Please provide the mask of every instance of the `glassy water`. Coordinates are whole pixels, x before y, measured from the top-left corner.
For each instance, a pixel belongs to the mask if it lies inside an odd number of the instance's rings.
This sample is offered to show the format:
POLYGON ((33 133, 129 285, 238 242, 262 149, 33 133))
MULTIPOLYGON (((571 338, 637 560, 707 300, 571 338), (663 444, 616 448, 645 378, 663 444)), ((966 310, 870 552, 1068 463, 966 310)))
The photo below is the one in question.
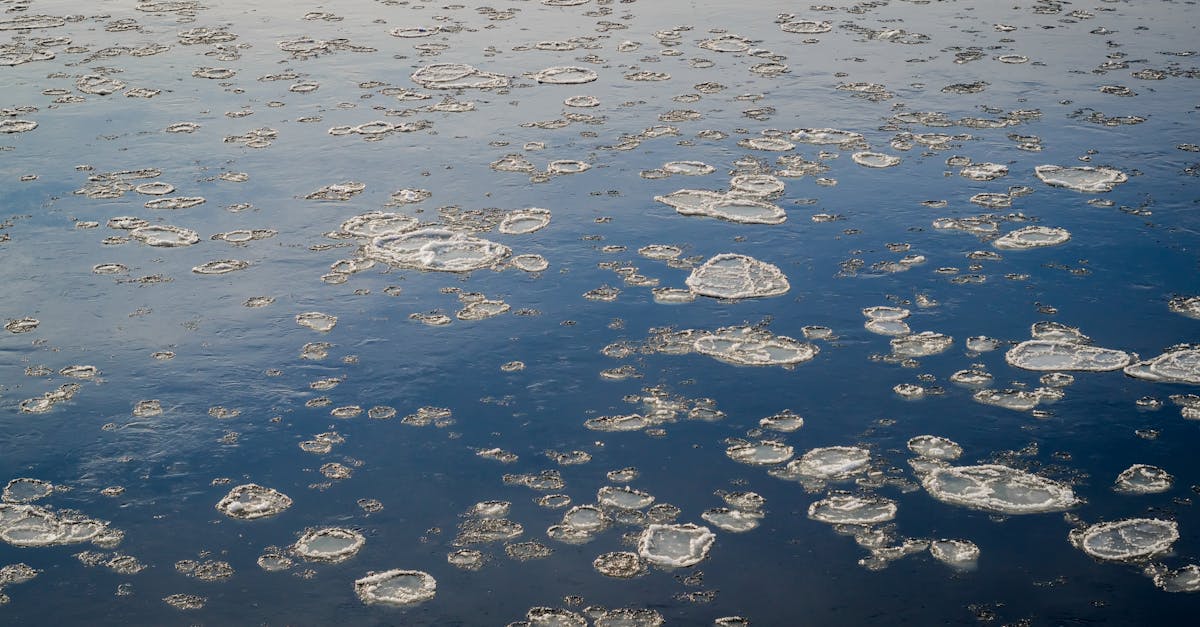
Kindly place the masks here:
POLYGON ((0 22, 3 320, 0 344, 4 501, 0 508, 0 617, 13 624, 727 624, 1182 624, 1196 611, 1200 392, 1200 341, 1196 8, 1184 2, 999 3, 897 1, 850 3, 510 0, 484 5, 384 1, 330 3, 5 1, 0 22))

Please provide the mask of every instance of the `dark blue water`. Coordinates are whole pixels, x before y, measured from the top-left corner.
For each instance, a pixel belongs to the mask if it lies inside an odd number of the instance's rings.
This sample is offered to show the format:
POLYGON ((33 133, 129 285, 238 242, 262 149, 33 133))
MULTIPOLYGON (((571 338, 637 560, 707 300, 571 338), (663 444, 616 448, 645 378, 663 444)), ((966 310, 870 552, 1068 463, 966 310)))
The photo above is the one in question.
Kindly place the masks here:
POLYGON ((743 616, 755 624, 1184 624, 1198 608, 1195 594, 1162 592, 1141 570, 1150 562, 1178 569, 1200 558, 1195 495, 1199 433, 1168 396, 1200 393, 1197 385, 1144 381, 1116 372, 1077 372, 1063 399, 1038 415, 980 404, 949 375, 978 363, 994 376, 994 387, 1038 387, 1040 374, 1008 366, 1004 352, 1046 319, 1077 327, 1098 345, 1152 358, 1171 345, 1200 341, 1200 321, 1168 310, 1172 297, 1200 295, 1200 229, 1196 142, 1195 7, 1177 2, 1001 5, 965 2, 838 3, 827 10, 783 3, 593 2, 570 7, 508 1, 490 5, 514 17, 496 20, 479 6, 362 2, 340 6, 208 3, 191 12, 145 11, 130 1, 83 8, 51 0, 4 7, 0 44, 14 61, 22 50, 49 49, 55 58, 0 67, 7 115, 39 123, 32 131, 0 135, 0 249, 5 287, 0 319, 37 318, 30 333, 0 332, 0 477, 44 479, 59 489, 34 505, 81 512, 125 533, 116 549, 84 543, 28 548, 0 541, 0 566, 21 562, 41 572, 30 581, 3 586, 0 622, 15 624, 508 624, 535 607, 650 608, 671 624, 709 624, 718 617, 743 616), (642 526, 616 524, 581 546, 546 537, 564 513, 535 504, 544 493, 504 483, 503 475, 559 470, 574 505, 594 503, 608 471, 633 466, 640 474, 629 484, 681 509, 680 523, 724 504, 717 491, 756 491, 766 502, 760 528, 744 533, 721 532, 705 561, 624 581, 599 575, 591 563, 601 553, 632 550, 642 526), (549 227, 528 235, 505 235, 487 226, 478 235, 550 261, 545 273, 487 269, 461 274, 376 266, 331 285, 320 278, 363 241, 326 237, 346 219, 370 210, 396 211, 445 225, 446 206, 491 213, 541 206, 554 212, 549 227), (922 433, 951 438, 965 450, 956 464, 1005 463, 1069 484, 1083 501, 1066 512, 1003 516, 937 501, 921 488, 905 442, 922 433), (803 339, 808 324, 833 329, 816 358, 793 368, 733 366, 700 354, 639 353, 613 360, 599 351, 615 341, 642 347, 655 328, 702 329, 761 323, 774 334, 803 339), (668 287, 683 287, 689 272, 637 254, 648 244, 673 244, 700 261, 730 251, 775 264, 792 286, 780 297, 665 305, 612 270, 624 264, 668 287), (884 526, 894 541, 964 538, 982 551, 975 568, 958 572, 922 551, 871 571, 858 563, 870 553, 806 512, 832 489, 895 499, 899 514, 884 526), (683 188, 727 190, 731 173, 753 156, 769 174, 780 154, 822 162, 828 171, 785 181, 783 225, 746 225, 678 214, 653 198, 683 188), (866 447, 881 483, 847 481, 813 492, 726 457, 727 439, 765 437, 806 450, 838 444, 866 447), (474 573, 446 563, 465 513, 484 499, 512 501, 509 518, 554 552, 544 560, 516 561, 497 543, 475 546, 489 557, 474 573), (1171 551, 1131 563, 1101 562, 1068 543, 1071 528, 1134 517, 1175 520, 1180 534, 1171 551), (931 227, 936 218, 1017 213, 1071 233, 1068 243, 976 261, 967 253, 993 249, 985 238, 931 227), (603 433, 583 428, 587 418, 643 411, 636 399, 652 386, 684 400, 713 399, 724 420, 664 423, 661 432, 603 433), (290 546, 305 529, 331 526, 360 530, 366 548, 341 564, 297 561, 285 572, 266 572, 255 563, 266 547, 290 546), (952 348, 905 366, 886 359, 890 339, 864 330, 861 308, 889 304, 911 308, 910 328, 953 336, 952 348), (854 149, 800 144, 784 154, 736 145, 767 130, 823 127, 859 131, 869 149, 903 158, 895 168, 870 169, 852 162, 854 149), (77 195, 91 174, 156 167, 175 193, 207 199, 189 210, 153 210, 131 189, 116 199, 77 195), (437 580, 436 598, 408 608, 365 605, 355 596, 354 580, 393 567, 425 571, 437 580), (509 89, 443 91, 418 87, 409 74, 430 63, 464 63, 511 78, 509 89), (233 485, 254 482, 287 493, 295 503, 277 517, 237 521, 213 508, 233 485), (1108 166, 1130 174, 1113 192, 1091 194, 1047 186, 1033 174, 1040 164, 1108 166), (202 241, 181 249, 102 241, 127 233, 105 226, 116 215, 195 229, 202 241), (513 310, 496 318, 429 327, 409 315, 462 309, 447 287, 506 301, 513 310), (1132 496, 1111 490, 1116 474, 1136 463, 1155 465, 1175 476, 1166 493, 1132 496), (488 164, 519 152, 541 169, 557 158, 586 161, 592 169, 539 182, 488 164), (995 119, 1019 109, 1027 121, 1002 128, 928 127, 895 118, 906 111, 995 119), (327 130, 374 121, 430 121, 429 128, 371 142, 327 130), (162 90, 151 99, 82 93, 74 81, 105 69, 128 86, 162 90), (292 59, 276 42, 302 36, 375 48, 292 59), (600 80, 572 86, 539 84, 523 74, 558 65, 591 67, 600 80), (86 550, 132 554, 146 567, 132 575, 84 565, 75 555, 86 550), (955 155, 1009 166, 1007 177, 970 181, 945 161, 955 155), (176 572, 177 561, 227 561, 235 574, 209 583, 176 572), (82 388, 46 413, 22 413, 18 404, 74 381, 82 388), (714 165, 710 176, 645 178, 639 174, 681 159, 714 165), (806 419, 799 432, 749 434, 761 419, 789 408, 806 419), (182 46, 177 33, 198 26, 227 26, 236 41, 182 46), (832 23, 828 34, 787 34, 774 21, 783 12, 832 23), (345 202, 304 199, 322 185, 360 180, 367 188, 345 202), (81 12, 60 26, 22 31, 6 25, 23 16, 81 12), (410 426, 400 419, 426 406, 450 409, 453 424, 410 426), (730 53, 701 48, 718 28, 747 38, 746 51, 730 53), (275 229, 276 236, 235 246, 209 237, 232 229, 275 229), (296 325, 295 315, 311 310, 338 316, 336 328, 323 334, 296 325), (1008 208, 987 210, 969 197, 1031 187, 1008 208), (302 451, 297 444, 329 430, 346 438, 323 456, 302 451), (190 269, 215 259, 248 260, 248 269, 213 277, 190 269), (263 127, 278 132, 269 147, 251 148, 224 138, 263 127), (101 49, 168 44, 159 55, 87 58, 101 49), (904 148, 912 132, 954 135, 945 149, 904 148), (853 82, 880 83, 893 97, 872 101, 836 86, 853 82), (631 151, 608 148, 650 127, 667 124, 679 134, 643 138, 631 151), (415 205, 384 206, 402 188, 427 188, 433 197, 415 205), (912 46, 864 35, 895 28, 929 36, 912 46), (447 30, 419 40, 388 36, 392 28, 436 25, 447 30), (476 104, 470 112, 419 111, 448 95, 476 104), (968 353, 965 339, 982 334, 1005 342, 996 352, 968 353), (162 600, 180 592, 206 598, 202 609, 180 611, 162 600), (603 115, 603 122, 529 127, 565 114, 603 115), (57 372, 73 363, 94 365, 99 378, 77 382, 57 372), (776 78, 748 71, 774 54, 790 69, 776 78), (1092 112, 1146 118, 1141 124, 1106 125, 1085 119, 1092 112), (558 466, 545 451, 590 453, 587 464, 558 466), (691 102, 672 101, 705 81, 727 86, 691 102), (921 254, 926 262, 896 274, 875 265, 921 254), (892 392, 901 383, 919 383, 932 391, 914 402, 892 392), (600 98, 595 109, 563 108, 562 99, 584 93, 600 98), (637 69, 670 73, 670 81, 634 82, 623 76, 637 69), (235 69, 227 81, 192 77, 202 65, 235 69), (136 418, 132 407, 147 398, 161 401, 162 415, 136 418), (663 123, 658 116, 678 108, 699 111, 699 120, 663 123), (352 477, 333 481, 319 472, 328 461, 351 467, 352 477), (513 50, 575 37, 574 51, 513 50), (603 284, 622 290, 612 303, 582 297, 603 284), (507 465, 475 455, 496 446, 519 457, 507 465), (986 80, 980 93, 944 94, 943 86, 986 80), (299 356, 308 342, 332 343, 324 360, 299 356), (600 371, 633 365, 638 377, 609 382, 600 371), (1040 137, 1041 152, 1022 150, 1009 134, 1040 137), (427 93, 428 100, 397 100, 389 87, 427 93), (122 263, 128 274, 94 275, 100 263, 122 263), (397 409, 391 421, 367 418, 373 405, 397 409), (299 79, 321 83, 311 94, 287 91, 299 79), (201 125, 193 134, 162 131, 185 120, 201 125), (1134 98, 1101 93, 1102 84, 1129 87, 1134 98), (365 411, 345 420, 329 411, 348 404, 365 411), (123 17, 135 20, 139 30, 104 30, 123 17), (330 376, 344 381, 324 392, 308 384, 330 376), (254 295, 276 299, 265 309, 242 305, 254 295), (309 11, 333 11, 341 20, 304 19, 309 11), (675 43, 654 33, 686 24, 675 43), (1144 69, 1164 70, 1162 81, 1134 77, 1144 69), (218 406, 241 411, 227 420, 209 415, 218 406), (1164 402, 1158 411, 1136 405, 1147 395, 1164 402), (359 499, 379 499, 382 511, 365 512, 359 499), (57 89, 85 100, 56 104, 57 89), (247 173, 246 182, 221 180, 222 172, 247 173), (296 79, 259 80, 289 70, 296 79), (768 106, 766 120, 743 113, 768 106), (433 55, 414 46, 447 44, 433 55))

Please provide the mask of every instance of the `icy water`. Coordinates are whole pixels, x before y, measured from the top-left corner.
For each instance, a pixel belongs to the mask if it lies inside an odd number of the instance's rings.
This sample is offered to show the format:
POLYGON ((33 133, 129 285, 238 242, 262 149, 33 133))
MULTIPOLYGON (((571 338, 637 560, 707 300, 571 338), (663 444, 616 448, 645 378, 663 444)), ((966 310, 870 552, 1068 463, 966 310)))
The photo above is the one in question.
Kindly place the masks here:
POLYGON ((1200 282, 1198 10, 1191 2, 685 2, 678 0, 498 0, 490 5, 398 2, 3 1, 0 19, 0 256, 4 286, 0 348, 0 622, 8 624, 852 625, 875 624, 1186 624, 1200 608, 1200 496, 1200 282))

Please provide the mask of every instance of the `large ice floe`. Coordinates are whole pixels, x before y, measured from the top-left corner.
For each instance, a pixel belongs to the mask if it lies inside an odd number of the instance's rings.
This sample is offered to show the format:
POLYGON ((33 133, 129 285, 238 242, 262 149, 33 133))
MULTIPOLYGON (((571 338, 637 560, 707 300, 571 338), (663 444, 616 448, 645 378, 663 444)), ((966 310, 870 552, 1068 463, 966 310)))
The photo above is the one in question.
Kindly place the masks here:
POLYGON ((1043 165, 1035 167, 1035 175, 1047 185, 1065 188, 1080 192, 1093 193, 1107 192, 1112 190, 1115 185, 1126 182, 1129 178, 1126 174, 1118 170, 1110 168, 1088 166, 1066 167, 1054 165, 1043 165))
POLYGON ((1130 364, 1124 368, 1124 373, 1132 377, 1159 382, 1182 383, 1195 385, 1200 384, 1200 349, 1189 346, 1181 346, 1169 349, 1162 354, 1150 359, 1130 364))
POLYGON ((789 282, 783 272, 776 266, 745 255, 726 253, 716 255, 694 270, 686 280, 687 286, 696 294, 717 298, 730 299, 768 297, 782 295, 790 289, 789 282))
POLYGON ((1179 537, 1178 525, 1174 521, 1146 518, 1131 518, 1117 521, 1100 523, 1072 531, 1069 536, 1070 541, 1078 548, 1094 558, 1108 561, 1138 561, 1166 553, 1179 537))
POLYGON ((935 467, 922 477, 923 486, 934 498, 951 504, 1003 514, 1031 514, 1066 510, 1077 504, 1078 500, 1070 486, 1007 466, 996 464, 985 464, 972 466, 935 467))
POLYGON ((716 537, 708 528, 690 523, 684 524, 651 524, 642 532, 637 545, 638 554, 648 562, 654 565, 666 568, 674 568, 692 566, 705 559, 716 537))
POLYGON ((495 266, 510 255, 510 248, 491 241, 451 230, 434 228, 424 228, 404 233, 389 233, 375 237, 365 246, 365 253, 370 258, 385 262, 398 267, 432 271, 457 272, 466 272, 495 266))
POLYGON ((81 543, 90 541, 99 545, 115 544, 121 540, 121 532, 111 529, 106 522, 89 518, 80 514, 68 512, 58 512, 35 505, 15 503, 0 503, 0 539, 13 546, 28 548, 81 543))

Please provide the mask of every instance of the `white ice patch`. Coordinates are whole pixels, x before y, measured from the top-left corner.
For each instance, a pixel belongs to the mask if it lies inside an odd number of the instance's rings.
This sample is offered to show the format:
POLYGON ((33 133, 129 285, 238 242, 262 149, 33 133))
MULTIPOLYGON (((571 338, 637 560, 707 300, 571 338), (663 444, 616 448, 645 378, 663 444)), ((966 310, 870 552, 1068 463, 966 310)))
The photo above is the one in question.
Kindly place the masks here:
POLYGON ((1021 514, 1040 513, 1065 510, 1077 504, 1078 500, 1069 486, 1010 467, 996 464, 935 468, 922 478, 923 487, 935 498, 951 504, 1004 514, 1021 514))
POLYGON ((744 255, 725 253, 714 256, 699 267, 695 268, 685 282, 692 292, 700 295, 724 299, 757 298, 777 296, 786 293, 790 288, 787 278, 777 266, 744 255))
POLYGON ((1008 351, 1005 358, 1009 365, 1026 370, 1050 372, 1055 371, 1110 371, 1122 369, 1130 364, 1132 356, 1126 352, 1090 346, 1073 342, 1046 340, 1030 340, 1022 342, 1008 351))

